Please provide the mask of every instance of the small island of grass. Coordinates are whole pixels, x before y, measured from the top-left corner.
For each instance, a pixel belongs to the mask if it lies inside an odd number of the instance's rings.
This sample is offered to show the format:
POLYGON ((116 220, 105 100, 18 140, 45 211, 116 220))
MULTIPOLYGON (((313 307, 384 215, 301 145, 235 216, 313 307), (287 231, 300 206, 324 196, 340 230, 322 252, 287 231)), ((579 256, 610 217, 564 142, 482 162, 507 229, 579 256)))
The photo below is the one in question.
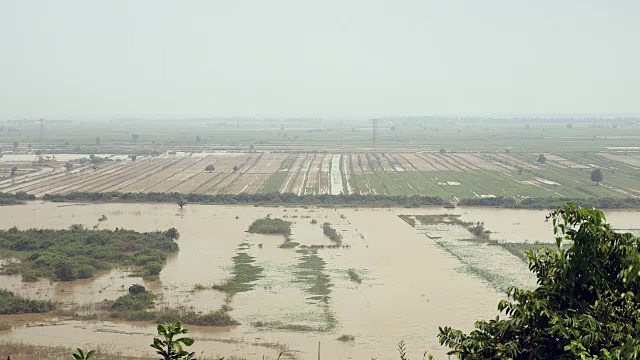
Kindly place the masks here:
POLYGON ((265 217, 267 218, 257 219, 249 226, 248 233, 268 234, 291 235, 291 222, 287 221, 277 218, 273 218, 265 217))

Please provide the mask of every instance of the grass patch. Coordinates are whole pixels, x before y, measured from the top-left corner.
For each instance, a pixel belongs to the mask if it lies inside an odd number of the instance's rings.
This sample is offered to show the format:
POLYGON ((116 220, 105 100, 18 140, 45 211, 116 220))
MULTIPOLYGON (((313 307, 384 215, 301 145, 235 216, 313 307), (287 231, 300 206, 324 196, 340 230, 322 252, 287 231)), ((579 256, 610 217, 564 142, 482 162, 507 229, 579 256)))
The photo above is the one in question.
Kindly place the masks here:
POLYGON ((328 237, 331 241, 335 242, 338 247, 342 244, 342 236, 339 234, 337 232, 332 226, 331 228, 331 224, 327 222, 326 221, 323 225, 323 231, 324 235, 328 237))
POLYGON ((398 215, 398 217, 413 227, 417 226, 416 225, 416 222, 414 218, 412 216, 408 215, 398 215))
POLYGON ((195 283, 193 290, 195 291, 199 291, 208 289, 209 288, 204 285, 199 283, 197 283, 196 285, 195 283))
POLYGON ((327 302, 333 285, 330 281, 330 277, 323 272, 326 264, 323 259, 317 255, 317 251, 311 250, 299 250, 298 253, 302 254, 301 261, 297 266, 297 270, 295 271, 296 281, 308 285, 304 290, 316 299, 319 299, 323 302, 327 302))
MULTIPOLYGON (((489 240, 490 231, 485 230, 483 222, 465 222, 460 219, 461 215, 447 214, 441 215, 415 215, 414 218, 418 220, 423 225, 448 224, 462 226, 477 238, 487 240, 489 240)), ((415 226, 415 220, 412 226, 415 226)))
POLYGON ((360 276, 356 273, 355 269, 350 269, 349 268, 348 273, 350 280, 359 284, 363 283, 362 282, 362 280, 360 276))
MULTIPOLYGON (((0 340, 0 354, 3 354, 3 358, 9 357, 16 360, 25 359, 70 359, 72 354, 76 349, 59 346, 45 346, 29 344, 9 339, 10 340, 0 340)), ((106 346, 98 345, 96 348, 95 359, 108 360, 152 360, 157 359, 157 356, 148 356, 136 357, 126 356, 117 351, 115 346, 106 346)))
POLYGON ((29 299, 19 296, 5 289, 0 289, 0 314, 15 314, 38 313, 45 313, 53 311, 56 307, 54 303, 50 301, 45 301, 29 299))
POLYGON ((231 317, 225 309, 221 309, 204 313, 195 311, 193 308, 165 308, 154 312, 156 316, 154 320, 156 323, 177 322, 179 321, 186 324, 201 326, 226 326, 239 325, 239 323, 231 317))
POLYGON ((300 243, 296 242, 291 240, 289 236, 288 235, 285 239, 285 240, 280 246, 279 244, 279 248, 287 249, 292 248, 294 248, 300 245, 300 243))
POLYGON ((252 323, 253 326, 257 328, 261 328, 273 330, 279 330, 299 332, 321 332, 325 330, 323 328, 302 324, 286 323, 279 321, 269 321, 265 322, 261 321, 257 321, 252 323))
POLYGON ((0 230, 0 250, 7 250, 11 257, 21 260, 2 267, 4 272, 22 273, 24 281, 34 281, 41 277, 47 277, 54 280, 67 281, 93 277, 98 270, 110 270, 113 266, 124 265, 143 266, 142 275, 148 278, 158 277, 168 254, 179 250, 174 240, 176 233, 160 232, 141 233, 130 230, 89 230, 80 225, 72 225, 68 230, 35 229, 19 230, 15 227, 7 230, 0 230))
POLYGON ((344 342, 355 341, 355 336, 353 335, 348 334, 344 334, 342 335, 336 339, 336 340, 344 342))
POLYGON ((226 326, 239 324, 228 313, 226 308, 206 313, 198 312, 191 308, 170 308, 166 307, 159 310, 151 310, 154 306, 155 295, 139 285, 134 285, 129 288, 129 293, 120 297, 114 301, 109 310, 109 317, 130 321, 149 321, 157 323, 176 322, 180 321, 187 324, 201 326, 226 326))
POLYGON ((253 289, 253 282, 257 281, 261 276, 263 269, 262 267, 253 265, 255 258, 245 253, 239 253, 232 258, 234 263, 232 272, 233 276, 229 279, 219 284, 214 284, 213 289, 229 293, 231 295, 241 292, 245 292, 253 289))
POLYGON ((249 227, 248 231, 249 233, 270 234, 291 235, 291 222, 276 218, 268 218, 259 219, 255 220, 249 227))
POLYGON ((278 171, 270 176, 266 182, 261 192, 262 193, 266 194, 270 193, 279 192, 283 184, 286 179, 288 173, 283 171, 278 171))

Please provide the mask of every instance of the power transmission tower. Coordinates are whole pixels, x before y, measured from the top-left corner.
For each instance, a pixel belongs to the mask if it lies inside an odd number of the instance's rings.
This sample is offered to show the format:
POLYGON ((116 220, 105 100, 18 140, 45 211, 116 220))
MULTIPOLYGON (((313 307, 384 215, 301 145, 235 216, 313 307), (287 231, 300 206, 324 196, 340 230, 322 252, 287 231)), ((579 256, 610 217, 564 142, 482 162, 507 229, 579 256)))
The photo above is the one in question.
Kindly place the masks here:
POLYGON ((378 123, 379 119, 371 119, 372 125, 373 136, 372 143, 374 149, 376 149, 377 145, 378 137, 378 123))

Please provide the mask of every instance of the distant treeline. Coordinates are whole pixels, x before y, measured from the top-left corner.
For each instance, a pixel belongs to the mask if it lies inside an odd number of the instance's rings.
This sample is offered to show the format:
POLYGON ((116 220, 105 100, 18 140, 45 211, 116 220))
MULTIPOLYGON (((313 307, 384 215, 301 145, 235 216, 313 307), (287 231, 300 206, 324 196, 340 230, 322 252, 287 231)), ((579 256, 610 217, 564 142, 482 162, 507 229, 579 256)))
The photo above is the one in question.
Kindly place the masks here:
POLYGON ((555 209, 560 206, 564 206, 566 203, 570 202, 582 207, 589 208, 612 209, 627 209, 631 208, 636 209, 640 208, 640 199, 636 198, 585 198, 581 199, 569 198, 533 198, 523 199, 519 201, 513 198, 503 197, 497 197, 493 198, 469 198, 460 200, 459 205, 465 206, 487 206, 511 208, 534 209, 555 209))
MULTIPOLYGON (((348 195, 299 195, 288 193, 250 194, 221 194, 217 195, 197 194, 165 193, 131 193, 109 192, 102 193, 86 192, 75 192, 64 195, 58 194, 45 194, 43 200, 58 202, 87 201, 106 202, 176 202, 181 199, 189 203, 218 204, 236 204, 275 205, 279 204, 333 206, 395 207, 444 206, 453 208, 452 204, 440 197, 436 197, 413 195, 360 195, 356 194, 348 195)), ((457 205, 466 206, 480 206, 529 209, 554 209, 567 203, 571 202, 582 207, 606 209, 640 209, 640 198, 531 198, 520 200, 508 197, 497 197, 493 198, 464 198, 459 201, 457 205)), ((32 195, 24 193, 15 199, 31 200, 35 199, 32 195)), ((0 193, 0 195, 14 196, 0 193)))
POLYGON ((116 201, 139 202, 176 202, 181 199, 191 203, 232 204, 281 204, 367 206, 383 207, 390 206, 413 207, 448 204, 445 200, 439 197, 397 195, 399 196, 373 195, 298 195, 289 193, 251 194, 221 194, 217 195, 197 194, 165 193, 123 193, 115 192, 95 193, 75 192, 64 195, 57 194, 44 196, 44 200, 57 202, 74 201, 116 201))
POLYGON ((26 200, 35 200, 36 197, 25 192, 18 192, 14 194, 10 193, 4 193, 0 192, 0 205, 20 204, 26 200))

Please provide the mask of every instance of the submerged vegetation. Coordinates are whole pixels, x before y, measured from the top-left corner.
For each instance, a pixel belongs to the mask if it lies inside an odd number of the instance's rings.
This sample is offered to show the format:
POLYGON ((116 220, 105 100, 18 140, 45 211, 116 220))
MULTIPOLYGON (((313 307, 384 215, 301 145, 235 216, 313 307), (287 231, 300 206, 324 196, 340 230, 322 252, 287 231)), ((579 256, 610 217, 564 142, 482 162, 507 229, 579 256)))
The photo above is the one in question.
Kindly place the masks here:
POLYGON ((344 334, 340 336, 335 340, 346 342, 349 341, 355 341, 355 336, 353 335, 348 334, 344 334))
POLYGON ((163 232, 140 233, 130 230, 89 230, 80 225, 72 225, 69 229, 63 230, 37 229, 19 230, 15 227, 7 230, 0 230, 0 249, 6 252, 5 256, 15 258, 19 262, 8 262, 3 267, 4 273, 22 273, 24 281, 33 281, 40 277, 47 277, 53 280, 68 281, 93 277, 97 271, 110 269, 118 265, 143 267, 141 275, 148 279, 154 279, 161 271, 167 255, 178 250, 178 245, 163 232))
POLYGON ((0 314, 15 314, 38 313, 46 313, 54 310, 56 307, 54 303, 50 301, 44 301, 28 299, 17 295, 5 289, 0 289, 0 314))
POLYGON ((328 237, 331 241, 335 242, 338 247, 342 244, 342 236, 339 234, 337 232, 332 226, 331 228, 331 224, 327 222, 326 221, 323 225, 323 231, 324 235, 328 237))
POLYGON ((158 310, 154 310, 154 301, 157 296, 139 285, 134 285, 129 288, 128 293, 120 297, 114 301, 109 310, 109 318, 131 321, 149 321, 158 323, 173 322, 181 321, 188 324, 200 326, 221 326, 238 325, 237 321, 233 320, 225 309, 220 309, 216 311, 211 311, 207 313, 202 313, 189 308, 171 308, 165 307, 158 310))
POLYGON ((349 268, 348 273, 350 280, 359 284, 363 283, 361 278, 355 270, 356 269, 350 269, 349 268))
POLYGON ((414 227, 416 226, 415 220, 419 221, 421 225, 442 224, 448 224, 462 226, 473 235, 477 239, 489 240, 490 231, 485 230, 483 222, 465 222, 460 219, 461 215, 449 214, 444 214, 442 215, 416 215, 412 218, 406 216, 401 218, 414 227), (412 221, 404 220, 408 218, 412 221))
POLYGON ((263 270, 262 267, 253 265, 255 258, 242 251, 235 256, 233 258, 232 278, 226 280, 222 283, 213 285, 213 289, 229 293, 231 295, 235 295, 236 293, 245 292, 253 289, 254 284, 253 283, 259 279, 263 270))
POLYGON ((291 235, 291 222, 276 218, 272 218, 266 217, 267 218, 259 219, 255 220, 249 227, 248 231, 249 233, 270 234, 291 235))
POLYGON ((306 285, 305 291, 311 295, 310 299, 327 302, 333 286, 328 275, 326 275, 324 271, 326 263, 323 259, 318 256, 317 251, 309 250, 297 250, 296 252, 302 255, 295 274, 296 276, 296 281, 306 285))

